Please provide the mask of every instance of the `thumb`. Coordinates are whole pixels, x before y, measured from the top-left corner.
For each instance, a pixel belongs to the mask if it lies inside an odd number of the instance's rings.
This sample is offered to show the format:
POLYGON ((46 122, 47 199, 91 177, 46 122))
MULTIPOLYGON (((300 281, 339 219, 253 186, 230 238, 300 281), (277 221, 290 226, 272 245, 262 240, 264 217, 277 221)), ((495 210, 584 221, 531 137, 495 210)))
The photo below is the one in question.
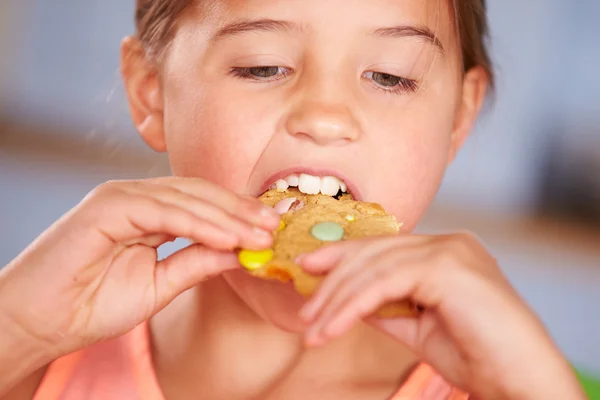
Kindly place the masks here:
POLYGON ((176 252, 165 259, 157 263, 155 274, 155 285, 157 304, 159 310, 172 301, 176 297, 183 292, 191 288, 201 282, 209 279, 226 271, 235 269, 240 267, 237 257, 233 252, 218 251, 204 246, 200 244, 193 244, 176 252))

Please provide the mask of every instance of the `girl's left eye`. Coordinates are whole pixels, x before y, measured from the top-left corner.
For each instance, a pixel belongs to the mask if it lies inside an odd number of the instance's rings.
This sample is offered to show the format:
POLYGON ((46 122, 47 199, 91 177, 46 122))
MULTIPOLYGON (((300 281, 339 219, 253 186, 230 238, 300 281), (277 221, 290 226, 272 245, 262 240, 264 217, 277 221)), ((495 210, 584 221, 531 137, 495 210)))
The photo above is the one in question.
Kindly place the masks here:
POLYGON ((367 79, 373 81, 378 88, 385 91, 390 92, 413 92, 417 90, 418 86, 417 81, 410 79, 397 76, 390 74, 379 72, 371 71, 367 71, 362 75, 367 79))
POLYGON ((230 70, 232 74, 237 77, 250 79, 257 80, 274 80, 279 79, 288 75, 290 71, 286 68, 277 66, 256 66, 254 67, 235 67, 230 70))

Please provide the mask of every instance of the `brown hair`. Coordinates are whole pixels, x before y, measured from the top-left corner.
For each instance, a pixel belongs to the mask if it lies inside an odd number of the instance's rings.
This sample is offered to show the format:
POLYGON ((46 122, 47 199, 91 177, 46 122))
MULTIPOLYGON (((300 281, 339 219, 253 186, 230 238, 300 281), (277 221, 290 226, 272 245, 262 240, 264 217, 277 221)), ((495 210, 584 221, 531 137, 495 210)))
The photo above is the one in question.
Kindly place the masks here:
MULTIPOLYGON (((488 23, 486 13, 486 0, 451 0, 456 20, 456 24, 461 46, 463 66, 465 72, 476 66, 484 68, 488 75, 492 88, 494 81, 492 64, 487 47, 488 33, 488 23)), ((135 17, 137 36, 148 53, 152 57, 159 57, 163 54, 174 34, 177 20, 182 13, 194 0, 136 0, 136 10, 135 17)))

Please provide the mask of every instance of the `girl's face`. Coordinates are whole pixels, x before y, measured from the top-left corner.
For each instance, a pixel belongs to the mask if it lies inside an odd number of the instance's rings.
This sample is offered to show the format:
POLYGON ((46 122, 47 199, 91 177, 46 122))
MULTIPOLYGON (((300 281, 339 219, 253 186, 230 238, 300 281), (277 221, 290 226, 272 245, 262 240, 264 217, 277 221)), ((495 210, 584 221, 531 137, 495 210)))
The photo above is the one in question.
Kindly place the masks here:
MULTIPOLYGON (((342 178, 359 199, 378 202, 402 222, 406 231, 412 230, 436 194, 446 168, 474 122, 482 102, 486 84, 486 74, 477 68, 463 76, 452 12, 446 1, 398 0, 220 0, 191 8, 179 22, 179 28, 160 68, 159 78, 152 78, 150 63, 130 60, 124 74, 135 120, 144 139, 157 150, 168 150, 174 175, 201 177, 239 193, 259 195, 278 177, 304 171, 316 176, 333 175, 342 178)), ((299 330, 296 312, 303 302, 288 285, 261 281, 237 272, 225 276, 232 288, 260 315, 283 329, 299 330)))

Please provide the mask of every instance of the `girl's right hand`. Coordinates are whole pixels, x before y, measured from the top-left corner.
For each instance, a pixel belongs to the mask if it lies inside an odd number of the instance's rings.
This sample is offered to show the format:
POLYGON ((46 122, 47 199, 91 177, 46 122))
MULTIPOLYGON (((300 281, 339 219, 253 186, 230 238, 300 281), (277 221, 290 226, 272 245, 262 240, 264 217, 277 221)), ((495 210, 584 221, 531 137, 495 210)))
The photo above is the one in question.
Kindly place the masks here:
POLYGON ((56 358, 102 340, 120 336, 155 314, 181 293, 206 279, 239 266, 237 259, 232 250, 237 247, 256 249, 268 248, 272 241, 271 232, 279 226, 279 215, 255 199, 239 196, 201 179, 169 177, 148 180, 108 182, 97 187, 77 206, 65 215, 39 237, 0 273, 0 320, 9 322, 25 336, 43 346, 56 358), (160 261, 157 257, 157 247, 178 237, 190 239, 193 244, 160 261))

